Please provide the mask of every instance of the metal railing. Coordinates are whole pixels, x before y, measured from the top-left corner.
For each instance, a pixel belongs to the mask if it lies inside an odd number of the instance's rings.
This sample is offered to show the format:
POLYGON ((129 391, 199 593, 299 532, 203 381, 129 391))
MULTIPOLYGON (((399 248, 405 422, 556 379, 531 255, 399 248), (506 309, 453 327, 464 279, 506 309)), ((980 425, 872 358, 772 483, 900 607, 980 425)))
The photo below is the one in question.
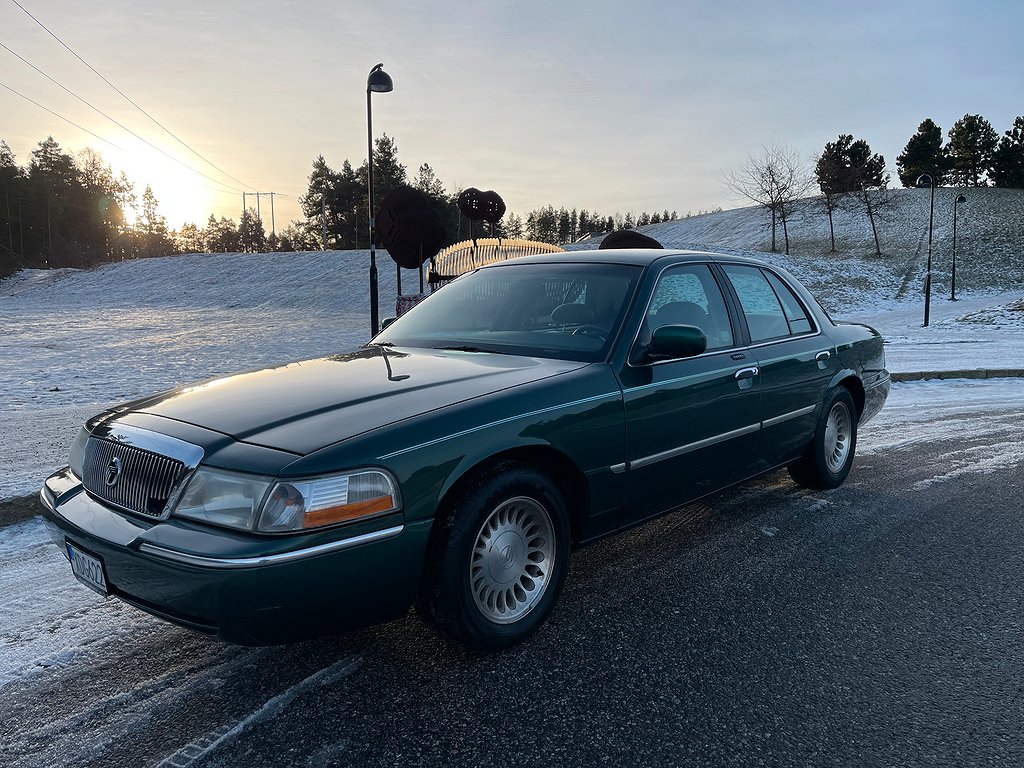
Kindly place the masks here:
POLYGON ((479 238, 475 241, 467 240, 451 245, 440 252, 433 260, 428 279, 432 290, 475 268, 489 264, 530 255, 563 252, 564 248, 544 242, 515 239, 479 238))

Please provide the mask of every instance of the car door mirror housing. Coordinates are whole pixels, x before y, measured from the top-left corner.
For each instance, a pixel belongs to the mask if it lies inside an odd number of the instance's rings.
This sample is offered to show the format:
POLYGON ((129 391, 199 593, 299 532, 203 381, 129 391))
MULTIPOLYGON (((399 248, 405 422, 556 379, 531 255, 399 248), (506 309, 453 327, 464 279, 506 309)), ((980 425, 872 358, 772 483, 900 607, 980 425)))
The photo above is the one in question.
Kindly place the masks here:
POLYGON ((696 356, 706 351, 707 345, 707 338, 704 332, 696 326, 690 325, 663 325, 654 331, 647 350, 649 359, 653 361, 660 360, 686 358, 696 356))

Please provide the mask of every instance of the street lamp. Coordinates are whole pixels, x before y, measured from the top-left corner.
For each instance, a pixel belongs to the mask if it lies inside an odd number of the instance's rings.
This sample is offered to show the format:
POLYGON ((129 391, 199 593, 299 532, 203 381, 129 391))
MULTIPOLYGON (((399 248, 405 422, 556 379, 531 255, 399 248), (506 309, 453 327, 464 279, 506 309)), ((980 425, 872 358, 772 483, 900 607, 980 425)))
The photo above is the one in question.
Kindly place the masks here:
POLYGON ((966 202, 967 198, 963 194, 959 194, 954 200, 953 217, 952 257, 951 284, 951 301, 958 301, 955 294, 956 282, 956 247, 957 225, 957 210, 958 204, 966 202))
POLYGON ((919 176, 916 182, 918 187, 929 186, 931 190, 930 199, 929 230, 927 264, 925 282, 925 290, 924 327, 928 327, 930 315, 931 272, 932 270, 932 242, 933 224, 935 181, 934 176, 926 173, 919 176))
POLYGON ((376 263, 375 250, 375 240, 376 236, 374 206, 373 163, 373 140, 372 127, 371 96, 373 92, 383 93, 393 91, 393 83, 391 77, 384 71, 382 63, 375 66, 370 72, 367 79, 368 171, 368 195, 369 217, 370 253, 370 269, 369 273, 370 295, 371 337, 377 335, 379 328, 378 274, 376 263))

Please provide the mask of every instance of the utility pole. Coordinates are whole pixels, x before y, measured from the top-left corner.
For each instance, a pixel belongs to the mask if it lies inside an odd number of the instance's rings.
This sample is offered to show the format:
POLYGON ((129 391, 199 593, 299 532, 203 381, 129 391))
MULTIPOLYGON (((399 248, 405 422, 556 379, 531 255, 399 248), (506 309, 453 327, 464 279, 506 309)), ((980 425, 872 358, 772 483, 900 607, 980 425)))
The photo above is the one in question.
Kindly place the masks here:
POLYGON ((261 221, 260 208, 260 200, 261 194, 265 193, 256 192, 257 202, 257 219, 261 221))
POLYGON ((242 212, 244 215, 244 213, 246 209, 246 195, 247 193, 243 191, 242 193, 243 201, 242 212))
POLYGON ((272 231, 272 235, 276 234, 275 220, 274 215, 274 192, 270 192, 271 208, 272 231))
POLYGON ((322 192, 321 201, 321 210, 322 232, 322 250, 326 251, 327 237, 326 212, 325 199, 325 194, 322 192))

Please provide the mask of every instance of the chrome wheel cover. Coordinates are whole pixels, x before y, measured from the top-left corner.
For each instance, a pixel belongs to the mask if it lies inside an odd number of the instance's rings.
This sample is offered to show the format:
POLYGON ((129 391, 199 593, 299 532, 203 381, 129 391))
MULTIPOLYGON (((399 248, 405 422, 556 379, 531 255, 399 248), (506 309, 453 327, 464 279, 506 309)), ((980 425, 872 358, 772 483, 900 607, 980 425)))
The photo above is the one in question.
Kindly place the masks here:
POLYGON ((836 473, 841 471, 850 457, 852 442, 852 423, 850 413, 845 403, 837 402, 833 406, 828 415, 825 427, 824 444, 824 456, 826 465, 831 472, 836 473))
POLYGON ((477 533, 469 565, 470 588, 476 607, 487 620, 497 624, 510 624, 523 618, 540 602, 552 578, 555 554, 553 525, 548 511, 540 502, 528 497, 516 497, 504 501, 490 513, 477 533))

